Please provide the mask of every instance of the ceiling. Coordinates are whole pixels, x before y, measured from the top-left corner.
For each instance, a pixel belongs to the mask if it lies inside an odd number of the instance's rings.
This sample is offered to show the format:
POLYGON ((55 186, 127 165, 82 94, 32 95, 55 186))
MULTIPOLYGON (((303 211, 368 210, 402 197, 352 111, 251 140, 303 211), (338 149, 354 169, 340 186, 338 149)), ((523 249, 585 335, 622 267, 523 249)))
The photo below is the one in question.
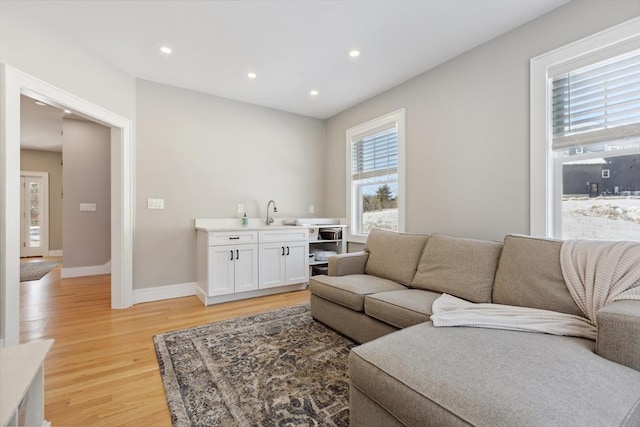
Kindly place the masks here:
POLYGON ((38 24, 63 33, 135 77, 312 117, 324 119, 397 85, 464 52, 568 2, 568 0, 445 0, 271 1, 145 0, 121 1, 33 0, 12 3, 38 24), (159 52, 160 46, 168 46, 174 51, 170 56, 159 52), (360 57, 351 58, 348 53, 352 48, 360 51, 360 57), (258 74, 256 79, 246 78, 249 71, 258 74), (310 95, 310 90, 318 90, 317 96, 310 95))
POLYGON ((26 149, 49 151, 62 151, 62 138, 61 134, 63 121, 65 114, 62 110, 48 105, 37 105, 35 100, 24 95, 21 95, 21 148, 26 149))
POLYGON ((20 136, 22 149, 27 149, 45 151, 52 151, 61 152, 63 148, 62 145, 62 139, 63 119, 84 120, 88 120, 73 113, 68 113, 58 108, 48 105, 38 105, 36 100, 25 95, 21 95, 21 132, 20 136))

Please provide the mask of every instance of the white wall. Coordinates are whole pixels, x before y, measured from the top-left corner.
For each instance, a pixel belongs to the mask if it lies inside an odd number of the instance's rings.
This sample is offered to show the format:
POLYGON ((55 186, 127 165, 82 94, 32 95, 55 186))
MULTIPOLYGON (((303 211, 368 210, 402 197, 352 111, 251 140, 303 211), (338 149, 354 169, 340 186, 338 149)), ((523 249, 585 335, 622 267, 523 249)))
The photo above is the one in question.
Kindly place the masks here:
POLYGON ((91 267, 102 266, 111 260, 111 226, 110 150, 110 128, 88 121, 63 119, 63 162, 64 166, 63 183, 63 226, 64 268, 91 267), (96 203, 96 211, 88 212, 80 212, 80 203, 96 203))
POLYGON ((309 216, 308 209, 310 204, 316 205, 316 215, 323 214, 324 126, 323 121, 142 80, 137 80, 136 231, 134 242, 134 288, 195 282, 195 234, 193 220, 197 217, 236 217, 236 205, 242 202, 249 217, 266 216, 267 201, 276 200, 279 217, 309 216), (165 199, 165 210, 147 210, 147 198, 165 199))
POLYGON ((345 130, 355 125, 404 107, 407 114, 407 232, 437 232, 469 237, 500 240, 508 233, 529 233, 529 62, 531 58, 639 15, 640 2, 621 0, 605 1, 574 1, 462 55, 403 84, 328 119, 326 125, 325 213, 329 216, 345 216, 345 130))

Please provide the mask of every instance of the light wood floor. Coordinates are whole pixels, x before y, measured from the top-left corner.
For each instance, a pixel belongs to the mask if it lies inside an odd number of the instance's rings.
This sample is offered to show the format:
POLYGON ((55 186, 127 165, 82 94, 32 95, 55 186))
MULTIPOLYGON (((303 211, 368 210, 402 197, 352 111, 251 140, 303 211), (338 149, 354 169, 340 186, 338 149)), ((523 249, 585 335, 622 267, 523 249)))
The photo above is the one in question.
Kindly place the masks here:
POLYGON ((59 266, 41 280, 21 283, 21 340, 25 342, 50 338, 55 338, 55 343, 45 362, 45 417, 56 426, 170 426, 171 422, 152 339, 156 334, 297 304, 310 301, 308 290, 204 307, 195 296, 142 304, 123 310, 110 310, 110 275, 81 278, 61 279, 59 266))

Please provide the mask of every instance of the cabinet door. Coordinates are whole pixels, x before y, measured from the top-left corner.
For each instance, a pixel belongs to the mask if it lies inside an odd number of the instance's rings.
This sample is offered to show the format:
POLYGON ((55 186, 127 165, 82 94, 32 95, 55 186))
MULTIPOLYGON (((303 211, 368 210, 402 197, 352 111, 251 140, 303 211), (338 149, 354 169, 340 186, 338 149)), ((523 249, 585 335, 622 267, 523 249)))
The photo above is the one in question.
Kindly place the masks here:
POLYGON ((255 290, 258 288, 258 244, 248 244, 246 245, 238 245, 234 247, 235 261, 235 292, 241 292, 255 290))
POLYGON ((285 279, 286 243, 266 243, 259 245, 260 249, 259 260, 259 289, 281 286, 285 285, 285 279))
POLYGON ((295 284, 308 282, 308 242, 288 242, 286 245, 286 285, 295 284))
POLYGON ((209 247, 209 283, 208 296, 216 296, 234 293, 234 277, 235 273, 234 264, 235 254, 233 245, 227 245, 223 246, 213 246, 209 247))

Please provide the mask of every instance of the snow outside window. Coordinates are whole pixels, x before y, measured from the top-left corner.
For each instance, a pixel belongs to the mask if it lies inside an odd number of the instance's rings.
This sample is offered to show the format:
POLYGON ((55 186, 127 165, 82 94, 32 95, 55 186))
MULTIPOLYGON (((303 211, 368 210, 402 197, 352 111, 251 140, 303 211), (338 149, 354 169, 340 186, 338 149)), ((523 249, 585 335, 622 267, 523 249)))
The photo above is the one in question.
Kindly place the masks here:
POLYGON ((348 172, 347 205, 349 212, 351 240, 363 242, 371 229, 376 228, 394 231, 404 231, 404 109, 395 112, 347 130, 347 160, 348 172))
POLYGON ((640 21, 632 21, 532 60, 532 234, 564 239, 579 238, 640 241, 640 35, 633 31, 640 21), (544 105, 539 105, 544 96, 544 105))

